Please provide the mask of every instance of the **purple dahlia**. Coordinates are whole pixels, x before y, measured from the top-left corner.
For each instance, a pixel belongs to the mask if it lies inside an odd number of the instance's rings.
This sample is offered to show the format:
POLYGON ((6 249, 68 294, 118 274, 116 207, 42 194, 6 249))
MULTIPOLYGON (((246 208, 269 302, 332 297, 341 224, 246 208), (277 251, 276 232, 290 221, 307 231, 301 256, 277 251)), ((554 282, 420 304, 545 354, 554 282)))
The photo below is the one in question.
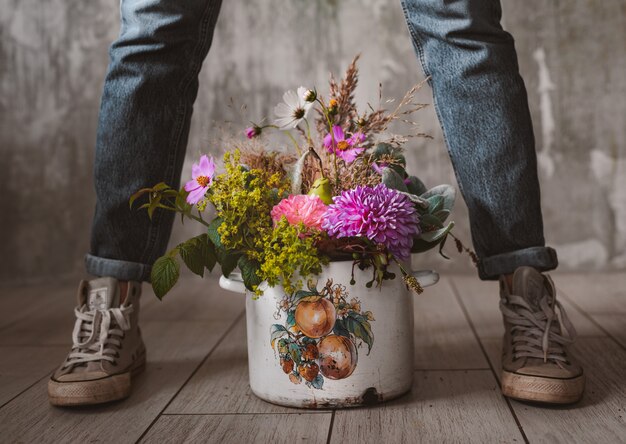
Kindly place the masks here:
POLYGON ((389 189, 383 183, 372 188, 368 186, 359 186, 352 190, 343 191, 328 208, 322 226, 327 232, 329 236, 334 238, 353 237, 365 237, 377 243, 385 245, 396 258, 404 260, 409 258, 414 236, 419 235, 419 217, 414 205, 407 196, 393 189, 389 189))

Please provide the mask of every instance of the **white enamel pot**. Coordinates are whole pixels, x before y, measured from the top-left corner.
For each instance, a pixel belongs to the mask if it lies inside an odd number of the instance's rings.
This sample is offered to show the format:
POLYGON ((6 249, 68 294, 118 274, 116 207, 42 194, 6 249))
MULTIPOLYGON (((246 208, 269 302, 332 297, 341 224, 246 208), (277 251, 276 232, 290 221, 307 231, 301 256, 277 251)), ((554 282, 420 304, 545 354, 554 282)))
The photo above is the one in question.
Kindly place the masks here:
MULTIPOLYGON (((250 386, 254 394, 264 400, 280 405, 308 408, 349 407, 386 401, 402 395, 411 389, 413 376, 413 293, 407 289, 397 268, 389 268, 397 277, 392 280, 385 280, 381 288, 365 286, 373 277, 372 268, 363 271, 354 266, 355 285, 351 284, 353 261, 331 262, 322 273, 306 283, 303 290, 288 296, 281 286, 271 287, 262 284, 263 296, 257 297, 246 291, 238 273, 220 279, 220 287, 239 293, 246 293, 246 311, 250 386)), ((439 281, 435 271, 424 270, 413 274, 424 288, 439 281)))

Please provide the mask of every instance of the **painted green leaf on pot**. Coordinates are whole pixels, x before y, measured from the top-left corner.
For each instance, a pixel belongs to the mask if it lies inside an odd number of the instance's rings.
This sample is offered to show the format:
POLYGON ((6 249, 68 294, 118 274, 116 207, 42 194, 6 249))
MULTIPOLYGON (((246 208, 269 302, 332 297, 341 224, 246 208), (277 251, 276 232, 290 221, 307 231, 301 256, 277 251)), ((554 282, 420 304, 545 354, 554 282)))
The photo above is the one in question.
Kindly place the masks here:
POLYGON ((324 380, 323 376, 320 374, 318 374, 314 380, 309 383, 312 387, 317 389, 321 389, 323 388, 324 380))
POLYGON ((283 326, 279 324, 274 324, 271 326, 270 333, 271 333, 270 340, 272 348, 274 349, 276 340, 288 334, 287 329, 283 326))
POLYGON ((374 340, 374 338, 369 321, 363 316, 355 312, 349 312, 348 316, 345 319, 345 323, 347 330, 355 336, 355 337, 360 339, 368 345, 368 355, 371 350, 374 340))

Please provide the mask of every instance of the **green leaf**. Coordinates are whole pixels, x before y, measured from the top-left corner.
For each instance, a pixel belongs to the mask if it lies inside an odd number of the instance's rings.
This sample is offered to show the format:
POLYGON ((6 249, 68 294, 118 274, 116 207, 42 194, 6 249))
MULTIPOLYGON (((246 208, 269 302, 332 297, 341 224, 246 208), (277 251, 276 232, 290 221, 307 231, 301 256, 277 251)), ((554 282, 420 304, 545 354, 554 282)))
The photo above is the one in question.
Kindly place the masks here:
POLYGON ((151 189, 152 192, 156 192, 166 190, 172 188, 164 182, 160 182, 151 189))
POLYGON ((221 242, 221 237, 217 230, 222 223, 222 219, 218 217, 214 218, 209 225, 207 233, 210 240, 211 240, 215 247, 222 248, 223 246, 221 242))
POLYGON ((323 388, 324 380, 323 376, 320 374, 318 374, 314 380, 309 383, 313 388, 322 390, 321 389, 323 388))
POLYGON ((411 194, 420 195, 427 191, 427 189, 423 182, 417 177, 415 176, 409 176, 407 185, 408 190, 411 194))
POLYGON ((450 215, 450 211, 445 209, 442 209, 433 214, 433 216, 437 218, 440 221, 441 225, 442 225, 449 216, 450 215))
POLYGON ((355 337, 360 339, 368 345, 368 355, 371 350, 374 341, 374 337, 373 333, 371 329, 371 325, 367 319, 363 316, 355 312, 350 312, 345 319, 346 325, 347 330, 355 336, 355 337))
POLYGON ((334 334, 339 336, 350 337, 350 333, 347 328, 343 319, 337 319, 334 326, 333 331, 334 334))
POLYGON ((129 200, 129 207, 132 208, 133 204, 137 198, 138 198, 145 194, 150 192, 151 190, 148 188, 143 188, 145 189, 141 189, 132 195, 129 200))
POLYGON ((296 364, 301 362, 301 351, 300 347, 297 343, 293 342, 291 342, 288 347, 289 353, 296 364))
POLYGON ((429 203, 428 211, 432 214, 437 212, 443 209, 444 202, 444 198, 439 195, 435 195, 428 198, 427 199, 429 203))
POLYGON ((420 237, 423 240, 430 243, 438 241, 444 238, 454 225, 454 222, 450 222, 447 226, 434 231, 430 231, 422 234, 420 237))
POLYGON ((238 264, 239 259, 243 255, 240 253, 230 253, 226 252, 222 259, 221 263, 222 273, 226 278, 234 271, 238 264))
POLYGON ((434 215, 426 213, 426 214, 421 215, 420 220, 420 225, 424 227, 431 226, 437 227, 438 228, 442 228, 443 226, 442 222, 436 217, 434 215))
POLYGON ((155 210, 159 207, 161 199, 161 195, 158 195, 153 198, 152 198, 148 207, 148 215, 151 220, 155 210))
POLYGON ((152 267, 151 274, 151 281, 152 287, 156 295, 161 300, 165 294, 167 294, 176 283, 180 275, 179 264, 175 259, 169 255, 159 257, 152 267))
MULTIPOLYGON (((455 188, 452 185, 443 184, 432 188, 421 195, 422 198, 427 199, 433 196, 437 195, 443 197, 443 204, 442 208, 446 210, 451 211, 454 205, 456 194, 455 188)), ((431 213, 435 213, 432 210, 431 213)))
POLYGON ((377 159, 384 155, 387 155, 391 153, 391 145, 390 145, 386 143, 378 143, 372 153, 375 159, 377 159))
POLYGON ((451 221, 446 227, 430 232, 424 233, 418 238, 414 238, 413 245, 411 251, 413 253, 421 253, 429 250, 437 246, 447 235, 454 226, 454 222, 451 221))
POLYGON ((200 248, 203 264, 211 272, 217 262, 217 257, 214 244, 213 244, 206 233, 201 235, 197 237, 200 248))
POLYGON ((248 290, 252 291, 255 289, 252 287, 259 285, 262 281, 258 274, 260 269, 260 265, 258 261, 248 259, 244 254, 239 258, 237 266, 241 269, 243 281, 245 286, 248 290))
POLYGON ((271 327, 270 331, 271 337, 270 336, 270 341, 272 348, 274 348, 275 342, 278 339, 288 334, 287 329, 283 326, 279 324, 273 324, 271 327))
POLYGON ((392 169, 388 167, 384 167, 382 170, 382 182, 389 188, 404 192, 408 192, 408 189, 401 176, 397 172, 392 169))
POLYGON ((183 243, 182 243, 177 247, 181 258, 189 270, 200 277, 204 277, 204 259, 202 255, 202 248, 198 239, 194 237, 183 243))
POLYGON ((288 313, 287 320, 286 322, 289 327, 291 327, 295 326, 296 323, 295 318, 295 310, 290 310, 288 313))

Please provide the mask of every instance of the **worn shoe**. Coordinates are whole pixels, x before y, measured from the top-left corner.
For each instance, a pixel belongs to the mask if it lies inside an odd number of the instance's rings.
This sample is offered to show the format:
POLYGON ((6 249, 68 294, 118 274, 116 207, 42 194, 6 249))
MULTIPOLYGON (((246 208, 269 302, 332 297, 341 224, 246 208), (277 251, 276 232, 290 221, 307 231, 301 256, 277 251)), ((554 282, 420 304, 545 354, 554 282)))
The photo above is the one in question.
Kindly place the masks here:
POLYGON ((512 293, 502 277, 500 281, 501 300, 500 305, 505 325, 501 382, 503 395, 520 400, 560 404, 574 403, 580 399, 584 391, 585 379, 582 368, 568 354, 566 346, 572 343, 576 334, 573 327, 560 303, 556 299, 556 289, 551 278, 530 267, 520 267, 513 274, 512 293))
POLYGON ((137 282, 129 282, 125 294, 121 294, 119 282, 113 278, 105 277, 87 281, 81 281, 78 292, 78 306, 75 310, 76 320, 73 333, 73 347, 66 359, 50 378, 48 385, 48 396, 51 404, 61 406, 92 405, 121 399, 130 395, 131 385, 131 376, 144 369, 146 357, 145 348, 138 325, 139 303, 141 284, 137 282))

